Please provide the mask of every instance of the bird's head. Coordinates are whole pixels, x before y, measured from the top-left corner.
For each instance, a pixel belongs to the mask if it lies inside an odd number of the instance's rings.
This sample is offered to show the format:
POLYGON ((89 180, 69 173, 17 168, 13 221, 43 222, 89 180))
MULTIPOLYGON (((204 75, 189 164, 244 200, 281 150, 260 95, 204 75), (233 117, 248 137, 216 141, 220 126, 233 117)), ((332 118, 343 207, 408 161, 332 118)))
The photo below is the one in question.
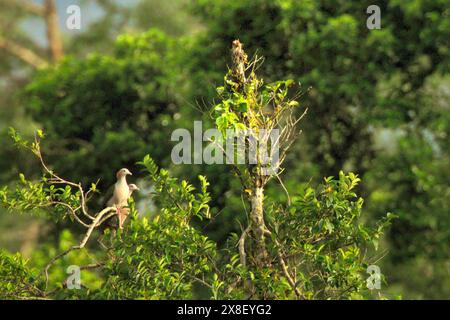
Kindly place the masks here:
POLYGON ((117 179, 122 178, 120 177, 124 177, 128 175, 132 175, 132 174, 127 168, 123 168, 119 170, 116 175, 117 179))
POLYGON ((140 189, 137 185, 133 184, 130 184, 129 187, 130 192, 137 191, 141 190, 140 189))

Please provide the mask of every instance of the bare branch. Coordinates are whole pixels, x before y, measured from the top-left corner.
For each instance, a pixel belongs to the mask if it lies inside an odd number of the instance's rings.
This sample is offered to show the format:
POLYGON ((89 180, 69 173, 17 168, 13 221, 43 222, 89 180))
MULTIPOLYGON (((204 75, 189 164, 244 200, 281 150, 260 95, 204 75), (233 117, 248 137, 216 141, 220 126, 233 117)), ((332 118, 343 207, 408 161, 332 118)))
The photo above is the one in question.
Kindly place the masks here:
POLYGON ((31 66, 35 68, 42 68, 47 66, 47 62, 42 58, 32 51, 18 44, 13 41, 6 39, 0 36, 0 48, 4 49, 14 56, 15 56, 31 66))
POLYGON ((45 15, 44 14, 44 7, 32 1, 20 0, 5 0, 3 1, 7 1, 8 5, 15 6, 24 10, 28 12, 29 13, 41 16, 45 15))
POLYGON ((246 266, 246 258, 245 245, 245 241, 247 236, 250 229, 249 225, 243 232, 238 242, 239 253, 240 257, 240 261, 241 265, 246 266))
POLYGON ((49 169, 44 160, 42 154, 40 147, 40 141, 35 134, 35 149, 33 149, 34 154, 37 156, 40 162, 46 173, 50 176, 49 183, 54 184, 62 184, 70 186, 75 188, 79 190, 81 199, 81 206, 74 210, 75 212, 81 208, 82 212, 85 216, 91 220, 95 219, 88 212, 86 202, 86 196, 82 187, 81 183, 75 183, 64 179, 59 176, 49 169))
POLYGON ((109 207, 104 209, 96 216, 94 220, 89 227, 83 238, 79 244, 71 247, 52 258, 46 266, 44 270, 45 275, 46 279, 46 288, 48 283, 48 271, 53 264, 59 259, 67 255, 72 251, 77 250, 84 248, 92 233, 94 229, 100 225, 100 221, 104 222, 106 220, 101 220, 106 214, 112 211, 116 212, 116 207, 109 207))
POLYGON ((60 205, 66 207, 77 222, 84 226, 84 227, 89 228, 89 225, 85 223, 80 219, 76 213, 76 211, 79 209, 74 209, 68 204, 63 202, 57 201, 53 201, 48 204, 50 205, 60 205))
POLYGON ((275 175, 280 183, 280 184, 285 192, 288 200, 288 205, 290 208, 291 204, 291 199, 288 191, 279 175, 280 174, 277 174, 275 175))
POLYGON ((87 264, 89 265, 80 266, 80 270, 89 270, 103 267, 106 264, 103 262, 97 262, 99 263, 87 264))

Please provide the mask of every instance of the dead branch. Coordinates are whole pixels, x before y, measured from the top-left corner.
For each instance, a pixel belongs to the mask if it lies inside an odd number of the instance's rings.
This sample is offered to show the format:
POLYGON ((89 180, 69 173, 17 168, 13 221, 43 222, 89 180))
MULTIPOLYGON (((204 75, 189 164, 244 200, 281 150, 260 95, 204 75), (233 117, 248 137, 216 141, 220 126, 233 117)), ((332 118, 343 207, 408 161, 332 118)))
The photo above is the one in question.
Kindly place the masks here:
POLYGON ((99 263, 95 263, 82 266, 79 267, 81 271, 82 270, 89 270, 103 267, 106 264, 103 262, 97 262, 99 263))
POLYGON ((245 242, 246 238, 250 229, 249 225, 242 233, 238 242, 239 253, 240 257, 240 261, 241 265, 246 266, 246 261, 245 242))
POLYGON ((291 204, 291 200, 290 195, 281 178, 279 174, 275 174, 275 175, 280 183, 280 184, 285 192, 287 197, 288 205, 290 208, 291 204))
POLYGON ((44 14, 44 7, 32 1, 20 0, 5 0, 9 5, 17 7, 22 9, 29 13, 34 14, 39 16, 43 16, 44 14))
MULTIPOLYGON (((60 253, 51 259, 44 269, 46 280, 46 289, 48 284, 48 271, 53 264, 59 259, 67 255, 72 251, 77 250, 84 248, 92 233, 94 229, 100 225, 100 221, 107 213, 114 212, 116 215, 116 207, 109 207, 104 209, 96 216, 94 220, 89 227, 83 238, 79 244, 71 247, 64 251, 60 253)), ((113 216, 109 215, 107 216, 113 216)))
MULTIPOLYGON (((25 146, 33 152, 37 156, 44 171, 49 177, 46 181, 46 183, 56 185, 63 185, 72 187, 78 190, 80 204, 76 207, 61 201, 50 201, 41 206, 61 206, 65 207, 78 223, 87 228, 87 230, 79 244, 71 247, 55 256, 50 260, 41 273, 45 273, 45 289, 48 285, 48 272, 52 265, 58 260, 75 250, 79 250, 85 247, 95 228, 97 228, 110 218, 117 214, 117 208, 113 207, 108 207, 102 210, 93 216, 88 213, 87 202, 94 190, 91 187, 86 193, 81 184, 72 182, 61 177, 50 169, 43 158, 40 146, 40 141, 37 134, 35 136, 34 142, 31 147, 26 145, 25 146), (88 223, 83 222, 77 214, 80 210, 86 218, 92 220, 88 223)), ((82 267, 85 269, 90 269, 99 267, 103 264, 93 264, 82 267)))
MULTIPOLYGON (((95 219, 88 213, 86 201, 86 194, 83 189, 81 183, 75 183, 62 178, 55 173, 49 169, 44 160, 40 147, 40 141, 35 134, 35 149, 33 149, 34 154, 37 156, 45 172, 50 176, 49 183, 54 184, 61 184, 70 186, 75 188, 79 190, 81 199, 81 205, 71 211, 75 214, 80 208, 84 215, 91 220, 95 219)), ((89 189, 88 193, 91 191, 89 189)))
POLYGON ((11 40, 6 39, 0 36, 0 48, 1 48, 7 51, 12 55, 15 56, 36 69, 46 67, 47 63, 45 60, 32 51, 11 40))

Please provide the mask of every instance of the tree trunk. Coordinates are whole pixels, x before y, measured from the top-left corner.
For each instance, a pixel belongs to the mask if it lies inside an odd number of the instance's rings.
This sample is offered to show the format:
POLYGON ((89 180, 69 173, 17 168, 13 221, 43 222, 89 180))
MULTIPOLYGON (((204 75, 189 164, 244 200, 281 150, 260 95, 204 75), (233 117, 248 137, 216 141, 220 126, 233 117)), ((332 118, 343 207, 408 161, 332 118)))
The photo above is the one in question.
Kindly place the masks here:
POLYGON ((46 0, 45 3, 45 15, 44 13, 47 29, 47 36, 49 44, 50 53, 52 61, 55 62, 59 61, 63 56, 63 49, 58 19, 58 17, 54 0, 46 0))
POLYGON ((251 226, 250 231, 253 237, 254 243, 255 262, 258 267, 262 267, 265 265, 267 258, 267 253, 265 243, 265 232, 264 213, 263 209, 264 199, 264 192, 263 187, 255 187, 252 193, 251 200, 251 207, 250 220, 251 226))

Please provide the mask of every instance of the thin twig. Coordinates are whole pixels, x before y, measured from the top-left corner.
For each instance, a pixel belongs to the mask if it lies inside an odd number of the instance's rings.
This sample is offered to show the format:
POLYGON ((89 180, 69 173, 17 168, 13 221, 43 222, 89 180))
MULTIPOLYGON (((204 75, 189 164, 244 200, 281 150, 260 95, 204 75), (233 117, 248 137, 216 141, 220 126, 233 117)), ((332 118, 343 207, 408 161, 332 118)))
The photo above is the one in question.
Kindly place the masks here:
MULTIPOLYGON (((292 277, 289 273, 288 269, 280 249, 281 245, 280 244, 276 238, 273 239, 277 248, 276 253, 277 251, 277 255, 281 268, 281 269, 287 280, 297 297, 297 298, 301 298, 302 297, 304 298, 300 291, 297 286, 296 283, 292 277)), ((266 228, 265 233, 270 236, 273 234, 268 230, 266 228)))
POLYGON ((246 261, 245 242, 246 238, 250 229, 250 226, 248 226, 242 233, 238 242, 239 253, 240 257, 240 261, 241 265, 245 267, 246 265, 246 261))

